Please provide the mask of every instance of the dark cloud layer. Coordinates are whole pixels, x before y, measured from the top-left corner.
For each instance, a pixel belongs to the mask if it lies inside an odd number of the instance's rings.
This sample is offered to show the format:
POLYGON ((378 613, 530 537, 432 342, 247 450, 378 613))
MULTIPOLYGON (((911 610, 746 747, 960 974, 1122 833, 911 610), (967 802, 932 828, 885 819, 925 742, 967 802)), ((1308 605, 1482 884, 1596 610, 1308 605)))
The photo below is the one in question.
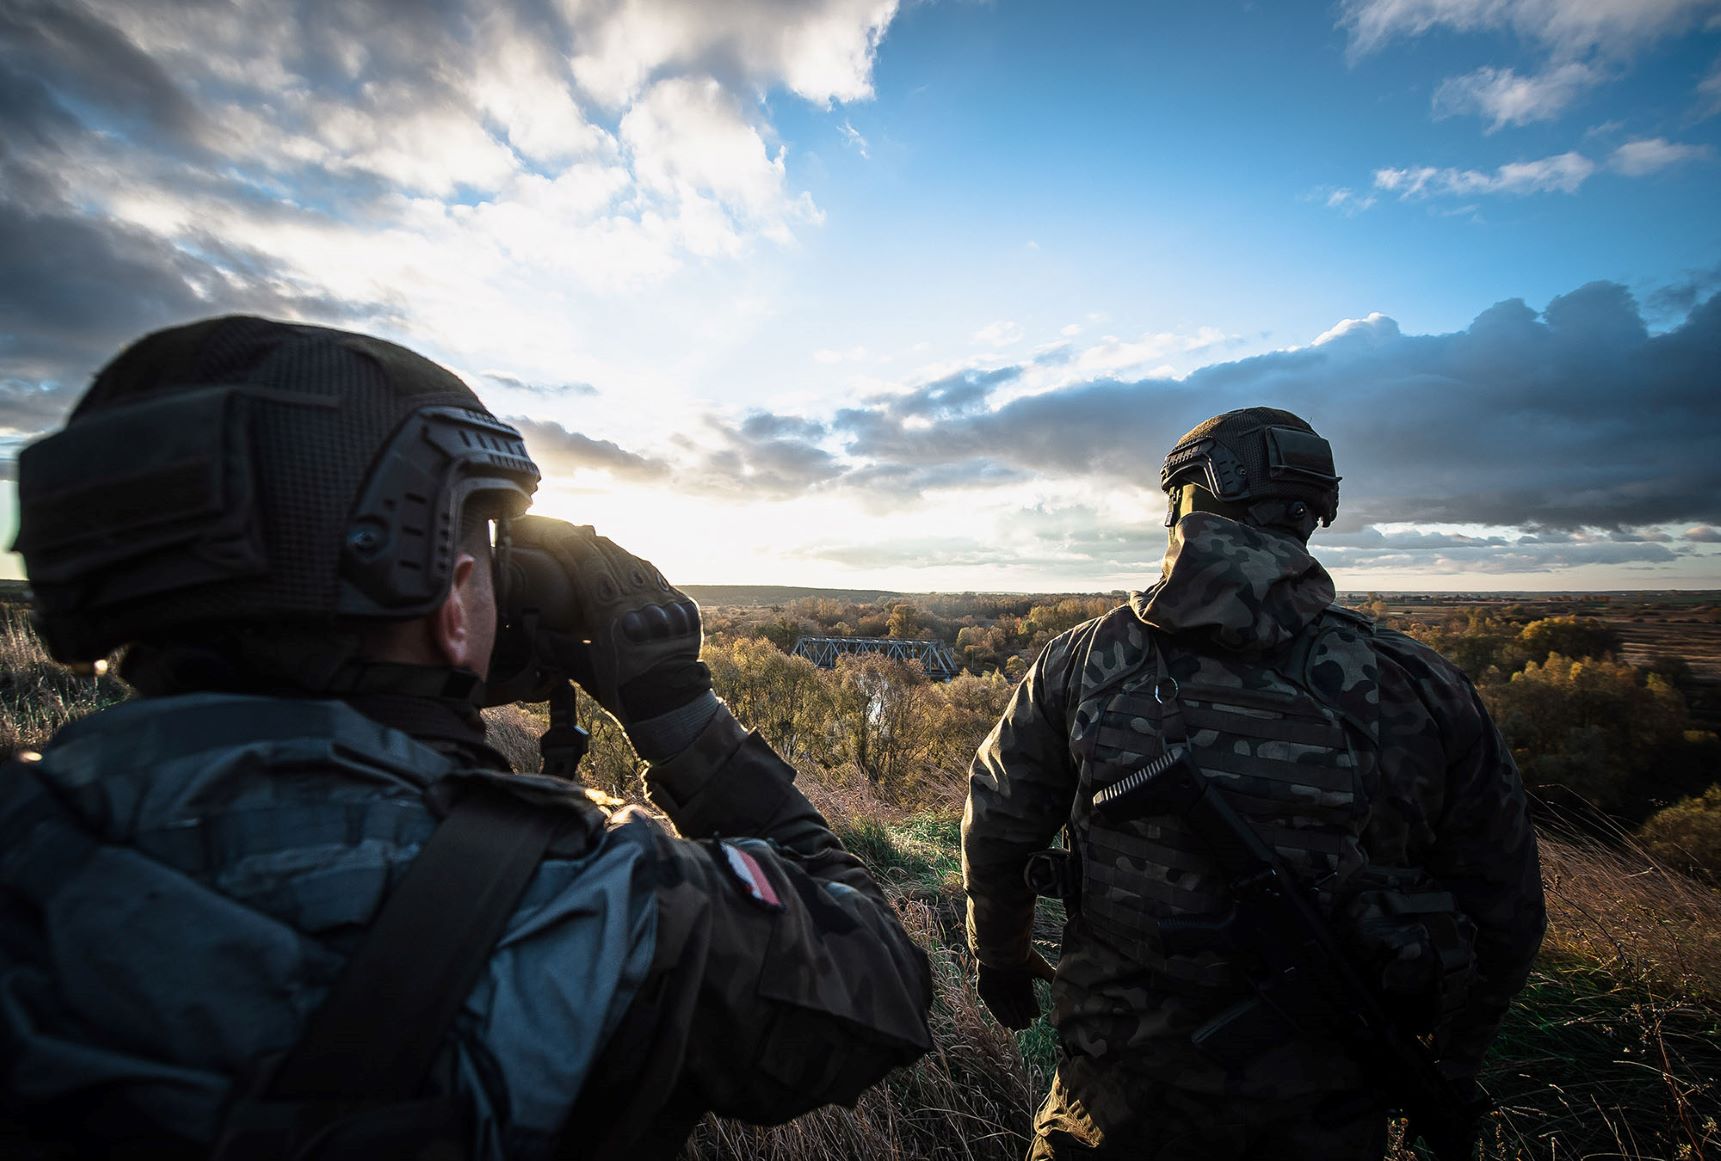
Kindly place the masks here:
POLYGON ((735 428, 714 420, 710 425, 724 445, 715 450, 697 447, 687 440, 682 445, 688 456, 687 470, 679 474, 683 484, 698 491, 720 491, 777 499, 790 498, 830 484, 850 469, 833 454, 817 444, 825 430, 822 424, 800 417, 754 413, 735 428))
POLYGON ((867 401, 889 415, 900 418, 951 417, 970 413, 981 407, 994 390, 1019 378, 1022 368, 1013 365, 986 371, 966 370, 946 376, 899 395, 878 396, 867 401))
POLYGON ((840 409, 832 419, 853 465, 848 482, 923 487, 985 484, 1030 473, 1087 478, 1154 491, 1161 457, 1182 433, 1206 417, 1232 408, 1268 404, 1301 413, 1332 441, 1346 482, 1342 491, 1343 527, 1398 521, 1485 523, 1536 529, 1633 527, 1666 522, 1721 520, 1721 458, 1715 454, 1721 411, 1721 295, 1699 304, 1672 330, 1651 335, 1631 294, 1618 284, 1597 282, 1555 299, 1540 314, 1516 299, 1488 308, 1465 331, 1444 335, 1404 335, 1392 320, 1377 316, 1342 327, 1317 346, 1211 365, 1182 380, 1088 381, 986 408, 987 396, 1024 370, 1010 367, 840 409))
POLYGON ((755 441, 786 439, 815 440, 825 435, 827 429, 824 424, 798 416, 788 416, 757 412, 748 416, 739 426, 739 434, 745 439, 755 441))
POLYGON ((599 469, 617 477, 641 483, 662 481, 668 477, 670 468, 664 461, 627 451, 612 441, 597 439, 569 430, 556 423, 511 416, 508 421, 520 430, 533 457, 548 476, 574 474, 583 469, 599 469))
POLYGON ((14 0, 0 8, 0 60, 26 62, 54 86, 82 102, 100 106, 132 129, 158 133, 185 146, 195 141, 202 118, 194 102, 180 89, 168 72, 117 28, 76 0, 14 0))
MULTIPOLYGON (((216 313, 254 313, 308 317, 339 325, 344 319, 389 320, 393 313, 382 304, 349 302, 297 291, 269 260, 236 244, 191 230, 177 243, 111 217, 90 213, 77 188, 78 165, 91 148, 129 149, 141 141, 156 142, 168 170, 198 153, 199 115, 166 72, 110 24, 80 5, 25 2, 0 6, 0 430, 29 436, 55 425, 97 369, 130 341, 151 330, 216 313)), ((218 179, 182 165, 177 180, 184 186, 218 179)), ((235 187, 235 200, 256 197, 235 187)))

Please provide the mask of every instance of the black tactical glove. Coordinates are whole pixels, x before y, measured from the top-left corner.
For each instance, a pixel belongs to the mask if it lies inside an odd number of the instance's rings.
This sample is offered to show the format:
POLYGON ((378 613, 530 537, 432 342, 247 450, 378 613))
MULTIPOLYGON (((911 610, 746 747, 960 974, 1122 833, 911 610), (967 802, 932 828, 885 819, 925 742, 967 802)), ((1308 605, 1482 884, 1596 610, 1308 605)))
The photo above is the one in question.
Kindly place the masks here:
POLYGON ((981 1000, 997 1021, 1006 1028, 1016 1032, 1027 1027, 1040 1015, 1040 1005, 1034 989, 1035 979, 1052 980, 1056 970, 1035 951, 1026 963, 1014 968, 999 968, 980 963, 977 973, 976 987, 981 1000))
MULTIPOLYGON (((544 517, 524 516, 511 523, 511 539, 516 556, 529 562, 533 557, 552 560, 569 590, 544 600, 543 621, 535 642, 541 661, 572 677, 625 727, 672 713, 711 694, 712 684, 708 669, 699 659, 703 635, 697 604, 667 582, 655 567, 586 527, 544 517)), ((547 589, 544 579, 528 569, 529 584, 547 589)))

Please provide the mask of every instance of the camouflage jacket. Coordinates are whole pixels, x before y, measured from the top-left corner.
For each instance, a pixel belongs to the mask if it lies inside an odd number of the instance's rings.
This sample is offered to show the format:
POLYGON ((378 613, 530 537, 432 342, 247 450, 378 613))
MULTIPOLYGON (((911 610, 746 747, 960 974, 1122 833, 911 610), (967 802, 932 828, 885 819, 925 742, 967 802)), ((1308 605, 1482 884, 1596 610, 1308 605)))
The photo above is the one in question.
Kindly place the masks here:
MULTIPOLYGON (((1545 925, 1538 862, 1520 777, 1469 680, 1431 650, 1402 635, 1329 610, 1335 593, 1329 576, 1295 539, 1199 512, 1179 523, 1160 582, 1121 608, 1052 640, 1031 668, 974 760, 962 831, 970 948, 983 963, 1008 968, 1029 956, 1035 899, 1022 877, 1027 860, 1071 821, 1083 822, 1083 768, 1098 738, 1109 691, 1164 656, 1177 681, 1199 680, 1204 667, 1267 671, 1301 648, 1308 672, 1341 708, 1347 699, 1367 711, 1370 742, 1338 765, 1356 766, 1357 816, 1346 841, 1366 864, 1415 870, 1449 893, 1475 926, 1476 982, 1442 1031, 1442 1057, 1458 1072, 1476 1069, 1512 996, 1522 987, 1545 925)), ((1077 914, 1067 924, 1053 992, 1055 1022, 1066 1051, 1200 1091, 1277 1098, 1361 1084, 1360 1072, 1334 1044, 1287 1042, 1243 1069, 1226 1070, 1193 1049, 1188 1035, 1232 1002, 1246 983, 1204 990, 1181 986, 1155 961, 1123 949, 1098 920, 1077 914)), ((1171 872, 1165 899, 1195 898, 1169 889, 1202 887, 1171 872)), ((1129 725, 1151 733, 1156 723, 1138 715, 1129 725)), ((1274 847, 1298 846, 1270 834, 1274 847)), ((1300 873, 1321 874, 1293 860, 1300 873)))
POLYGON ((97 1132, 206 1150, 237 1075, 293 1043, 389 892, 435 826, 434 801, 450 779, 485 778, 569 815, 506 926, 485 973, 460 1012, 432 1086, 468 1097, 474 1113, 473 1157, 670 1157, 705 1110, 761 1122, 782 1121, 824 1102, 852 1102, 867 1085, 928 1048, 929 968, 879 889, 793 785, 791 768, 722 710, 689 750, 649 770, 648 792, 691 838, 680 838, 637 808, 608 815, 568 782, 461 766, 477 748, 451 755, 337 702, 202 694, 128 702, 65 727, 38 759, 5 766, 0 795, 0 1110, 59 1132, 100 1104, 105 1124, 97 1132))

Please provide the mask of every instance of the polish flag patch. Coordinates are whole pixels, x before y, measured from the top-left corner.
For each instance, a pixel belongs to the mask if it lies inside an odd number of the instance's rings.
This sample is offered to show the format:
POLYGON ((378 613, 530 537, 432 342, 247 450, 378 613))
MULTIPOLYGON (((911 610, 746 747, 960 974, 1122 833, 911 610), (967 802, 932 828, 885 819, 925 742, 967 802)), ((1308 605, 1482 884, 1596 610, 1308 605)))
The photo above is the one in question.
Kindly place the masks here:
POLYGON ((777 911, 785 910, 785 906, 760 863, 749 853, 740 847, 726 841, 720 843, 729 871, 749 898, 763 907, 777 911))

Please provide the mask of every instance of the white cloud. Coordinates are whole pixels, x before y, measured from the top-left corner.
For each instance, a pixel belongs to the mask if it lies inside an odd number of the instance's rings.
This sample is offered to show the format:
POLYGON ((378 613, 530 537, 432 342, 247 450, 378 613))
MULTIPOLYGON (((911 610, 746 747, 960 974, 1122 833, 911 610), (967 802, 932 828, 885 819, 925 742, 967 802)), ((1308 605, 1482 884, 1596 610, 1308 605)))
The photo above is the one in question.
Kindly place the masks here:
POLYGON ((372 174, 400 191, 446 196, 463 187, 485 190, 498 189, 520 166, 511 149, 485 129, 474 109, 427 101, 408 80, 372 85, 367 93, 368 107, 349 105, 339 99, 318 99, 307 102, 307 121, 315 127, 322 155, 314 158, 319 167, 334 173, 355 172, 372 174))
POLYGON ((1508 29, 1527 40, 1538 42, 1558 58, 1573 59, 1592 53, 1607 56, 1625 56, 1654 41, 1684 31, 1721 12, 1721 0, 1344 0, 1339 24, 1349 30, 1351 53, 1362 56, 1396 39, 1416 37, 1440 27, 1461 32, 1508 29))
POLYGON ((498 36, 492 50, 478 61, 472 86, 477 108, 500 128, 511 147, 527 160, 546 166, 614 149, 608 134, 592 125, 575 100, 560 62, 537 40, 517 33, 498 36))
POLYGON ((1673 143, 1660 137, 1630 141, 1620 146, 1610 155, 1608 163, 1611 168, 1627 176, 1644 176, 1684 162, 1714 158, 1714 150, 1710 146, 1673 143))
POLYGON ((845 119, 838 128, 847 144, 857 152, 863 160, 870 159, 869 145, 865 137, 857 130, 853 126, 851 122, 845 119))
POLYGON ((1227 338, 1223 331, 1214 326, 1202 326, 1191 332, 1171 332, 1149 333, 1128 341, 1109 334, 1083 350, 1071 361, 1070 368, 1089 377, 1106 376, 1176 378, 1182 373, 1172 360, 1179 356, 1212 348, 1227 338))
POLYGON ((1472 114, 1490 119, 1490 133, 1504 127, 1554 119, 1566 110, 1584 90, 1600 79, 1600 72, 1592 65, 1569 61, 1536 75, 1523 76, 1508 68, 1483 67, 1469 74, 1444 80, 1434 94, 1433 107, 1437 116, 1472 114))
POLYGON ((1324 190, 1325 197, 1324 202, 1327 208, 1339 210, 1349 216, 1355 216, 1370 209, 1376 204, 1377 198, 1372 194, 1360 194, 1347 187, 1336 187, 1324 190))
MULTIPOLYGON (((1485 67, 1444 81, 1433 96, 1435 115, 1472 114, 1490 119, 1489 131, 1557 118, 1586 91, 1616 76, 1632 58, 1659 41, 1721 21, 1721 0, 1341 0, 1340 26, 1349 32, 1349 53, 1354 61, 1396 40, 1414 38, 1437 29, 1464 32, 1509 31, 1540 50, 1546 61, 1540 72, 1525 77, 1510 68, 1485 67)), ((1707 101, 1708 112, 1721 111, 1721 80, 1713 91, 1700 87, 1699 98, 1707 101)))
POLYGON ((1000 348, 1020 342, 1026 333, 1020 324, 1009 320, 998 320, 989 324, 975 332, 972 337, 974 341, 1000 348))
POLYGON ((40 172, 49 201, 29 208, 147 240, 186 261, 180 278, 207 302, 234 302, 239 285, 265 289, 271 303, 405 338, 430 336, 443 355, 489 361, 507 349, 510 367, 543 378, 618 379, 594 351, 626 347, 598 329, 623 314, 617 296, 652 288, 689 337, 707 323, 732 342, 750 294, 712 300, 704 263, 787 243, 822 217, 808 195, 794 188, 791 159, 775 139, 767 96, 785 89, 820 103, 869 95, 873 55, 897 0, 738 0, 717 6, 689 0, 590 0, 545 5, 461 0, 427 9, 366 0, 310 10, 288 4, 184 5, 175 0, 95 0, 90 4, 24 9, 45 51, 7 61, 66 95, 82 130, 56 125, 53 151, 20 140, 15 160, 40 172))
POLYGON ((624 107, 661 75, 705 72, 736 86, 760 89, 782 85, 807 100, 824 103, 861 100, 871 96, 871 67, 875 52, 898 7, 897 0, 821 0, 790 5, 771 0, 656 0, 647 4, 628 0, 597 0, 591 3, 563 3, 578 46, 569 63, 581 88, 610 109, 624 107))
POLYGON ((1705 78, 1697 87, 1698 113, 1699 117, 1708 117, 1721 113, 1721 58, 1718 58, 1705 78))
POLYGON ((758 129, 748 122, 732 96, 710 78, 678 78, 655 83, 620 121, 619 134, 633 161, 634 173, 642 189, 665 198, 675 213, 678 231, 694 254, 736 254, 744 241, 730 219, 760 228, 766 236, 787 241, 790 221, 821 219, 809 196, 793 198, 786 193, 784 151, 771 155, 758 129))
POLYGON ((1423 167, 1378 169, 1374 176, 1374 187, 1397 195, 1403 200, 1439 195, 1463 197, 1487 194, 1523 195, 1547 192, 1575 193, 1597 170, 1596 162, 1577 152, 1568 152, 1537 160, 1505 163, 1491 173, 1470 169, 1423 167))
POLYGON ((1341 340, 1359 341, 1375 345, 1400 337, 1400 329, 1396 321, 1380 312, 1372 312, 1363 319, 1348 319, 1342 320, 1317 337, 1311 345, 1317 347, 1341 340))

